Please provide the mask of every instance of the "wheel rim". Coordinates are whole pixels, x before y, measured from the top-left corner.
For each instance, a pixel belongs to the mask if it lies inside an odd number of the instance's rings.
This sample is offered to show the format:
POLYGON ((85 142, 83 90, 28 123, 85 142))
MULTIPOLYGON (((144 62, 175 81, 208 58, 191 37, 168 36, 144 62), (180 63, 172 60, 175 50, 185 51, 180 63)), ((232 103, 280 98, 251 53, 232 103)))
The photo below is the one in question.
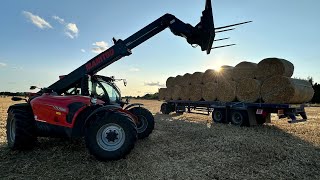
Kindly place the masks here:
POLYGON ((213 116, 215 121, 220 122, 222 121, 222 113, 218 111, 216 113, 215 111, 213 115, 215 116, 213 116))
POLYGON ((243 118, 242 114, 238 112, 234 112, 232 116, 232 122, 233 120, 234 124, 241 125, 243 120, 243 118))
POLYGON ((96 137, 97 142, 100 147, 106 151, 114 151, 120 148, 121 148, 125 141, 125 132, 123 128, 117 124, 111 123, 110 123, 102 126, 98 131, 96 137))
POLYGON ((10 126, 9 136, 12 143, 13 142, 15 141, 16 129, 16 125, 14 117, 11 121, 10 126))
POLYGON ((138 117, 139 121, 138 119, 137 130, 137 132, 140 133, 144 132, 147 128, 148 126, 148 122, 147 118, 143 117, 145 116, 139 115, 138 117))

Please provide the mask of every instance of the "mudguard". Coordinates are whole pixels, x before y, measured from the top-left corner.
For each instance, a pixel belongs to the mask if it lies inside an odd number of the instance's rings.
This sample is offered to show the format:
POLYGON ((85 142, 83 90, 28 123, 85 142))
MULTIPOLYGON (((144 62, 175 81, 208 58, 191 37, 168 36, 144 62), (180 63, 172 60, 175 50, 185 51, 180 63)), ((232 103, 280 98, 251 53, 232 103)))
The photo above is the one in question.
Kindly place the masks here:
POLYGON ((128 109, 133 107, 136 106, 141 107, 139 106, 144 106, 144 104, 138 103, 135 103, 131 104, 127 106, 126 107, 124 110, 128 110, 128 109))

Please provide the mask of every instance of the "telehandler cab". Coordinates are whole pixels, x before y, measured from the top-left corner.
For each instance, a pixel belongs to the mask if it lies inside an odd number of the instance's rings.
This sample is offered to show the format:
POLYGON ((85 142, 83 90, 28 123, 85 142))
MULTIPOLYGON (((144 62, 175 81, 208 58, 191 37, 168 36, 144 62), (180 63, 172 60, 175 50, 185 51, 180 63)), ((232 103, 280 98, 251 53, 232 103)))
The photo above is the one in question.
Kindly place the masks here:
MULTIPOLYGON (((207 0, 200 22, 195 26, 185 23, 170 14, 166 14, 124 40, 113 38, 114 45, 70 73, 51 85, 30 96, 26 103, 17 104, 10 106, 8 110, 7 126, 7 139, 9 148, 14 149, 25 149, 33 147, 38 137, 66 137, 70 138, 79 137, 84 137, 86 145, 90 153, 98 159, 103 161, 120 159, 126 156, 133 148, 137 138, 146 138, 151 134, 154 128, 154 118, 150 111, 144 108, 142 104, 131 104, 124 107, 125 103, 121 101, 120 91, 114 83, 115 79, 111 77, 107 77, 96 75, 96 73, 125 56, 129 56, 132 49, 139 45, 160 32, 169 27, 173 34, 185 38, 189 44, 200 46, 202 51, 210 53, 215 36, 222 29, 243 23, 236 24, 218 28, 214 28, 211 1, 207 0)), ((12 100, 22 100, 22 98, 13 97, 12 100)))

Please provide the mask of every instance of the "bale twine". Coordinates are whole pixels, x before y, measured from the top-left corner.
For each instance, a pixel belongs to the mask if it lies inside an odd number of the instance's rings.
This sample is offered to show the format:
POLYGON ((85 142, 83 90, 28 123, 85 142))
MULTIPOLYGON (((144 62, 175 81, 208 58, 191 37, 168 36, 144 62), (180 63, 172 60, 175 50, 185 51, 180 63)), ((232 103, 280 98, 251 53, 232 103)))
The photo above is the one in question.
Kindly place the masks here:
POLYGON ((256 78, 256 75, 258 67, 256 63, 248 62, 244 61, 242 62, 241 62, 234 67, 232 74, 232 79, 236 81, 238 81, 244 78, 249 78, 253 79, 256 78))
POLYGON ((257 79, 264 81, 270 77, 274 76, 279 75, 287 77, 291 77, 293 75, 294 69, 294 65, 290 62, 284 59, 274 58, 268 58, 264 59, 258 63, 257 79))
POLYGON ((175 85, 173 88, 172 95, 172 99, 175 100, 179 100, 181 98, 182 90, 183 89, 182 86, 178 85, 175 85))
POLYGON ((306 80, 294 79, 288 77, 282 76, 274 76, 264 81, 261 88, 261 96, 265 103, 303 103, 307 102, 311 100, 314 94, 314 91, 311 84, 307 81, 306 80))
POLYGON ((218 84, 215 82, 209 82, 205 84, 204 83, 202 90, 202 98, 206 101, 215 101, 217 98, 217 92, 218 84))
POLYGON ((187 73, 182 76, 182 80, 181 84, 182 86, 186 86, 190 85, 190 80, 191 74, 187 73))
POLYGON ((182 85, 184 80, 183 77, 184 76, 179 75, 174 78, 174 80, 173 84, 174 82, 173 86, 178 85, 182 85))
POLYGON ((174 85, 174 79, 176 78, 172 77, 169 77, 166 82, 166 87, 173 87, 174 85))
POLYGON ((160 88, 159 91, 159 96, 158 94, 159 100, 164 100, 166 95, 166 92, 167 88, 160 88))
POLYGON ((209 69, 205 71, 202 77, 202 83, 205 84, 211 82, 217 82, 217 76, 216 71, 212 69, 209 69))
POLYGON ((196 85, 190 85, 189 88, 188 92, 189 98, 192 101, 198 101, 202 99, 202 85, 198 85, 200 84, 196 85))
POLYGON ((236 97, 236 82, 232 81, 220 81, 218 82, 217 91, 217 98, 219 101, 226 102, 230 102, 235 101, 236 97))
POLYGON ((216 72, 217 83, 218 82, 220 81, 225 82, 232 81, 232 74, 234 67, 226 65, 222 66, 221 66, 219 70, 219 71, 216 72))
POLYGON ((202 72, 197 72, 193 73, 190 77, 190 84, 193 85, 198 85, 202 84, 202 80, 203 74, 202 72))
POLYGON ((168 100, 166 101, 171 100, 172 100, 173 87, 167 87, 167 88, 165 96, 165 100, 168 100))
POLYGON ((236 83, 236 96, 238 100, 242 102, 253 103, 259 100, 261 97, 260 93, 261 83, 259 80, 249 78, 246 78, 242 79, 237 82, 236 83))

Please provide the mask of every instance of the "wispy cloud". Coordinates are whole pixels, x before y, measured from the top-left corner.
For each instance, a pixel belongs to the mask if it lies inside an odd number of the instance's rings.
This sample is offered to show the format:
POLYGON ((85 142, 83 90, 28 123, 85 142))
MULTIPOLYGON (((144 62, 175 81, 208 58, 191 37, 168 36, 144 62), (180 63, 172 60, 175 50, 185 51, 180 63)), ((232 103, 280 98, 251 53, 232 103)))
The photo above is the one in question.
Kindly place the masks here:
POLYGON ((164 84, 160 84, 160 82, 145 82, 144 85, 147 86, 151 86, 164 87, 165 85, 164 84))
POLYGON ((22 14, 32 23, 36 26, 40 28, 40 29, 53 28, 47 21, 37 15, 32 14, 32 13, 27 11, 23 11, 22 14))
POLYGON ((5 63, 0 62, 0 67, 6 67, 8 65, 5 63))
POLYGON ((129 71, 132 72, 139 72, 141 70, 138 68, 130 68, 129 71))
POLYGON ((72 39, 77 38, 79 34, 79 30, 76 24, 74 23, 70 23, 66 22, 63 18, 60 17, 55 15, 56 16, 52 16, 53 19, 57 21, 61 24, 65 26, 64 33, 65 31, 65 35, 72 39))
POLYGON ((92 52, 96 53, 100 53, 104 51, 108 48, 108 44, 106 42, 102 41, 99 41, 94 43, 91 45, 96 46, 92 48, 92 52))
POLYGON ((87 51, 85 49, 81 49, 81 52, 85 53, 87 51))

